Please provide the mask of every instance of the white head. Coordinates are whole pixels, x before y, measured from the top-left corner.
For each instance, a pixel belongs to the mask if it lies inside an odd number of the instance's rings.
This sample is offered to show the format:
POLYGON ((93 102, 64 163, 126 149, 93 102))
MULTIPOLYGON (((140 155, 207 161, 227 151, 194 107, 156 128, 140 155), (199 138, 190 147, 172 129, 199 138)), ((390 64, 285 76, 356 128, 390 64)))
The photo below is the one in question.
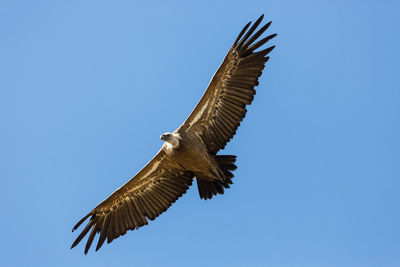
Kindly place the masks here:
POLYGON ((179 140, 181 139, 179 134, 173 133, 164 133, 164 134, 160 136, 160 139, 166 142, 171 145, 175 148, 178 148, 179 146, 179 140))

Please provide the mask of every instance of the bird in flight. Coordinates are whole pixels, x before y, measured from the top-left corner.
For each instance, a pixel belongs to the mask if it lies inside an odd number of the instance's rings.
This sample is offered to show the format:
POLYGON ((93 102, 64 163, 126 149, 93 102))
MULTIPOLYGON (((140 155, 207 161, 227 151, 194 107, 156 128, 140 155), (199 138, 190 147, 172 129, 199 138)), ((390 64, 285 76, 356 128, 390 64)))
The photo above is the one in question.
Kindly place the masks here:
POLYGON ((85 248, 86 255, 96 235, 99 234, 96 250, 100 249, 107 238, 107 244, 130 230, 137 229, 148 224, 148 220, 153 220, 166 210, 181 196, 185 193, 195 178, 200 198, 209 199, 218 194, 223 194, 225 189, 230 187, 234 175, 236 156, 230 155, 217 155, 218 151, 224 148, 234 135, 246 113, 246 106, 252 103, 255 93, 254 87, 258 85, 258 80, 269 58, 268 54, 273 50, 274 46, 259 50, 262 46, 277 35, 273 34, 260 39, 259 38, 268 28, 272 22, 267 23, 256 31, 263 19, 263 14, 252 26, 250 21, 241 31, 211 81, 206 91, 195 108, 184 123, 172 133, 165 133, 160 137, 164 142, 160 150, 154 157, 139 173, 113 193, 85 216, 74 226, 73 231, 90 217, 89 221, 70 248, 74 247, 90 232, 85 248))

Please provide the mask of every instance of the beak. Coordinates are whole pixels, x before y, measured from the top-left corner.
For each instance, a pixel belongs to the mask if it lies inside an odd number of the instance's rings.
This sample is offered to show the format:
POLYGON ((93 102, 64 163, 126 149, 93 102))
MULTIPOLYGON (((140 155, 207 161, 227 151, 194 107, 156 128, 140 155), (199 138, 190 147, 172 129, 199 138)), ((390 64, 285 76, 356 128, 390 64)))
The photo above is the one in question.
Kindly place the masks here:
POLYGON ((160 136, 160 138, 161 140, 165 141, 165 137, 166 137, 164 134, 160 136))

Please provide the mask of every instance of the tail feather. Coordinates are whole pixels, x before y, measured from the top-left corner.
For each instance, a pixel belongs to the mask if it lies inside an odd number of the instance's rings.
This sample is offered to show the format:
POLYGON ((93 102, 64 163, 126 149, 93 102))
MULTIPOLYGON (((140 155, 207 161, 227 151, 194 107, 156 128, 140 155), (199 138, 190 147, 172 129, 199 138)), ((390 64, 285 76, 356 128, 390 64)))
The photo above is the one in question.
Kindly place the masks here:
POLYGON ((220 194, 224 194, 224 188, 228 189, 233 182, 231 180, 234 176, 232 171, 236 170, 237 166, 235 164, 236 156, 232 155, 216 155, 215 158, 220 167, 224 174, 224 181, 215 180, 211 181, 202 179, 197 179, 198 190, 199 192, 200 198, 205 199, 211 199, 215 195, 220 194))

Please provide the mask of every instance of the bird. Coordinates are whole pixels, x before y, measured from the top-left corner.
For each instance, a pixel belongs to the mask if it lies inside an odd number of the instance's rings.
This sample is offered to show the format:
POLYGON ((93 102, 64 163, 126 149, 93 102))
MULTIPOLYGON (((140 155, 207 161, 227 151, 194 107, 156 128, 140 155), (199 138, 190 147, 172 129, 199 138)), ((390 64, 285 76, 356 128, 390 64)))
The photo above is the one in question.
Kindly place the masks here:
POLYGON ((204 94, 184 123, 173 132, 163 134, 159 137, 163 142, 161 148, 151 161, 130 180, 114 192, 85 216, 74 226, 72 231, 76 230, 89 218, 88 222, 71 246, 73 248, 89 233, 83 253, 87 254, 96 235, 99 234, 96 251, 100 249, 105 241, 109 243, 123 235, 129 230, 134 230, 148 224, 148 220, 153 220, 166 210, 180 197, 184 194, 196 179, 200 199, 211 199, 216 195, 221 194, 232 185, 233 172, 236 168, 236 155, 222 155, 218 154, 234 136, 247 111, 246 107, 252 103, 256 92, 254 88, 259 84, 258 80, 269 58, 268 54, 273 50, 275 46, 263 47, 266 43, 278 34, 272 34, 260 39, 261 35, 271 26, 271 20, 257 30, 265 15, 261 15, 254 23, 250 22, 246 24, 239 34, 216 72, 212 78, 204 94))

